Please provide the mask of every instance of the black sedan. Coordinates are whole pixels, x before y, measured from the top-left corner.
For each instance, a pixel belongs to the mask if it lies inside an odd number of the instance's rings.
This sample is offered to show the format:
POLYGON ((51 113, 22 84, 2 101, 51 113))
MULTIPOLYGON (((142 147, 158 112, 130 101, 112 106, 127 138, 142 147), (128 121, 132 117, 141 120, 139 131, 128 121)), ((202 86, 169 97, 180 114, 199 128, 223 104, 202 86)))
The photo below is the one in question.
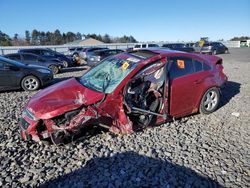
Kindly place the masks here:
POLYGON ((170 43, 168 44, 163 44, 162 47, 167 48, 174 50, 188 52, 193 52, 195 51, 193 47, 190 47, 182 43, 170 43))
POLYGON ((39 89, 40 87, 45 85, 49 83, 53 80, 53 74, 51 70, 45 67, 32 65, 28 65, 20 62, 5 58, 1 56, 0 57, 0 90, 18 89, 21 88, 27 91, 33 91, 39 89))
POLYGON ((64 66, 64 67, 73 66, 74 64, 73 59, 70 57, 58 52, 52 50, 48 48, 32 48, 28 49, 20 49, 19 52, 22 53, 30 53, 35 54, 41 56, 46 59, 54 61, 59 61, 63 62, 64 66))
POLYGON ((10 54, 4 55, 4 57, 17 61, 22 62, 26 64, 36 65, 43 66, 44 66, 52 70, 53 72, 53 74, 55 74, 59 73, 64 66, 62 62, 58 61, 56 61, 48 60, 40 56, 34 54, 28 53, 12 53, 14 54, 10 54))

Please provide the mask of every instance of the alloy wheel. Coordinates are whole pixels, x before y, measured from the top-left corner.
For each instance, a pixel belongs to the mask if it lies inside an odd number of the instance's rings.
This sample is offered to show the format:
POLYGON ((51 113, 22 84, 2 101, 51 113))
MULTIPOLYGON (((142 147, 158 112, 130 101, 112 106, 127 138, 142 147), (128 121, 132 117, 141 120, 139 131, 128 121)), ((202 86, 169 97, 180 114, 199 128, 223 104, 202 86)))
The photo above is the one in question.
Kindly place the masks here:
POLYGON ((216 106, 218 102, 218 96, 216 92, 212 90, 210 91, 206 94, 205 103, 204 101, 204 106, 207 111, 212 111, 216 106))
POLYGON ((30 78, 26 78, 24 81, 24 85, 26 89, 27 87, 27 90, 36 90, 37 89, 39 85, 38 81, 34 78, 32 77, 28 77, 30 78))

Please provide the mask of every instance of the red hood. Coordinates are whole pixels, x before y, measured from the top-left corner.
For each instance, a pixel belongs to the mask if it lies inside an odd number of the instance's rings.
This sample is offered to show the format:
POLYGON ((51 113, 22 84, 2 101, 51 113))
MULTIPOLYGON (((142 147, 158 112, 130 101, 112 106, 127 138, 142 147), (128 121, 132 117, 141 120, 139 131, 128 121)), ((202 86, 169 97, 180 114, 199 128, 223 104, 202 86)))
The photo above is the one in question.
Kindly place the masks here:
POLYGON ((103 98, 104 94, 87 88, 80 84, 74 77, 70 79, 66 80, 42 90, 33 96, 28 102, 27 107, 37 118, 42 119, 49 119, 56 116, 60 115, 64 113, 78 108, 83 105, 89 105, 95 103, 103 98))

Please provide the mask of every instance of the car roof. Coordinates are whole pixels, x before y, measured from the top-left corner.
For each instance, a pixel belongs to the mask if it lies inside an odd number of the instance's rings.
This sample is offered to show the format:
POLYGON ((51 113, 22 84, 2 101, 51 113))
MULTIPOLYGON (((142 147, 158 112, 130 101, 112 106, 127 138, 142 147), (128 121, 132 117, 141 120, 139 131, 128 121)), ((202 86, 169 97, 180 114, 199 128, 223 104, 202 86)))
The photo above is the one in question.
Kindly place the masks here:
POLYGON ((158 54, 164 54, 168 55, 169 54, 184 53, 184 54, 187 52, 173 50, 165 48, 158 47, 156 48, 148 48, 144 50, 146 50, 154 52, 158 54))
MULTIPOLYGON (((222 58, 216 57, 218 56, 207 55, 196 53, 189 53, 181 51, 174 50, 163 48, 148 48, 144 49, 141 49, 130 52, 129 53, 129 54, 137 56, 135 52, 141 52, 148 55, 145 55, 144 60, 156 57, 156 56, 160 56, 165 57, 173 55, 183 55, 191 58, 195 58, 200 59, 211 62, 216 62, 222 58)), ((140 57, 139 55, 138 57, 140 57)), ((141 58, 143 58, 142 56, 141 58)))
POLYGON ((32 50, 44 50, 55 51, 49 48, 22 48, 24 49, 20 49, 19 51, 32 50))
POLYGON ((30 55, 38 57, 41 57, 42 59, 42 57, 36 54, 27 52, 21 52, 17 53, 13 53, 4 55, 4 56, 15 55, 30 55))

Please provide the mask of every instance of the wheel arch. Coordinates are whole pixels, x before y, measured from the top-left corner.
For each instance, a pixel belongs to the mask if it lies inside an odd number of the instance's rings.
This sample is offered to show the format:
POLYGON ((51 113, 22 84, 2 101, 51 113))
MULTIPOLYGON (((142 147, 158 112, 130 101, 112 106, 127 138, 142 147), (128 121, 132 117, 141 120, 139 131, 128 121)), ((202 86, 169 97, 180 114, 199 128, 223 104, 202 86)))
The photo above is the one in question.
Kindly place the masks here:
POLYGON ((219 86, 217 85, 213 85, 206 87, 206 90, 205 88, 199 97, 196 103, 195 108, 196 110, 197 108, 197 112, 199 112, 199 108, 203 97, 206 92, 210 89, 213 88, 217 88, 219 92, 220 96, 221 94, 221 90, 219 86))

